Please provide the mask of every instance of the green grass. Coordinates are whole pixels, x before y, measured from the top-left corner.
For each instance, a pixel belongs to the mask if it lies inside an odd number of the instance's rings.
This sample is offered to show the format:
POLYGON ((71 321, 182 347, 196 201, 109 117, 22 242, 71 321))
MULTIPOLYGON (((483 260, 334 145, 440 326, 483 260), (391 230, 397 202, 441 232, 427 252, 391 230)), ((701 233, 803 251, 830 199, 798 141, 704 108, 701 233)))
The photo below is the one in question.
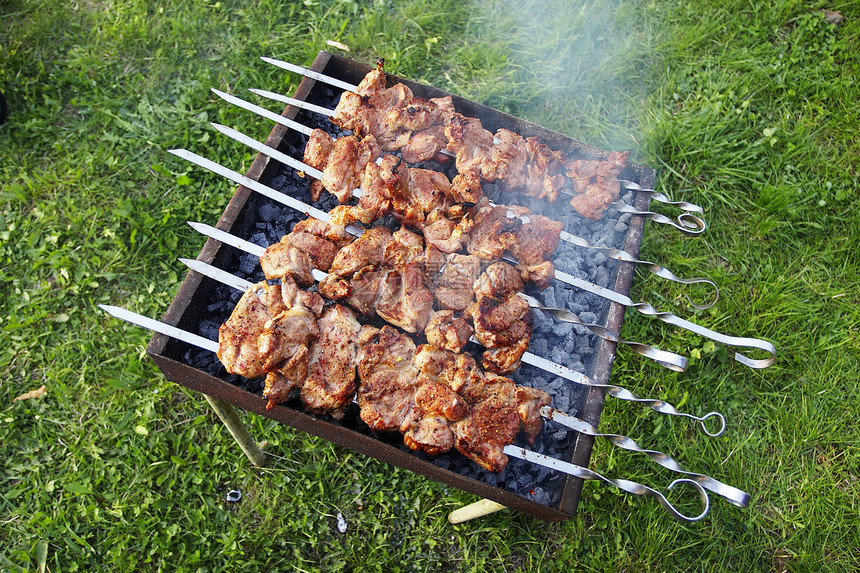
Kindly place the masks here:
MULTIPOLYGON (((0 85, 13 114, 0 131, 0 457, 0 570, 103 571, 243 571, 247 570, 354 571, 853 571, 859 569, 857 374, 860 369, 860 201, 858 197, 860 12, 854 2, 592 1, 253 2, 62 2, 14 0, 0 4, 0 85), (175 257, 194 255, 202 244, 185 220, 216 221, 233 191, 231 185, 175 160, 165 150, 185 146, 241 171, 248 168, 253 154, 209 129, 211 119, 263 137, 268 129, 248 114, 221 104, 208 88, 293 90, 299 80, 258 60, 262 54, 308 64, 327 39, 349 44, 351 56, 368 64, 383 55, 391 72, 464 95, 607 149, 631 149, 636 160, 659 169, 658 190, 706 206, 709 231, 696 239, 662 228, 647 231, 642 254, 684 276, 707 274, 721 286, 722 300, 707 312, 687 310, 685 289, 640 272, 632 294, 723 333, 771 339, 780 351, 775 366, 754 372, 732 361, 726 348, 630 312, 621 335, 693 356, 688 373, 673 374, 621 349, 613 371, 613 382, 699 414, 718 409, 728 417, 729 429, 720 439, 704 439, 687 421, 668 418, 610 399, 600 426, 671 454, 683 464, 753 493, 753 505, 741 510, 714 496, 712 512, 702 523, 678 525, 654 501, 588 483, 576 518, 549 526, 509 511, 457 526, 447 524, 446 514, 474 497, 251 415, 243 416, 255 436, 268 441, 269 467, 251 468, 201 397, 165 380, 143 352, 150 334, 106 317, 95 305, 108 301, 154 317, 165 311, 185 273, 175 257), (45 384, 47 397, 12 403, 14 397, 45 384), (840 10, 846 19, 839 27, 824 21, 821 9, 840 10), (232 506, 223 500, 229 489, 242 489, 243 501, 232 506), (344 536, 334 527, 338 512, 350 523, 344 536)), ((592 468, 659 487, 675 478, 642 458, 597 441, 592 468)))

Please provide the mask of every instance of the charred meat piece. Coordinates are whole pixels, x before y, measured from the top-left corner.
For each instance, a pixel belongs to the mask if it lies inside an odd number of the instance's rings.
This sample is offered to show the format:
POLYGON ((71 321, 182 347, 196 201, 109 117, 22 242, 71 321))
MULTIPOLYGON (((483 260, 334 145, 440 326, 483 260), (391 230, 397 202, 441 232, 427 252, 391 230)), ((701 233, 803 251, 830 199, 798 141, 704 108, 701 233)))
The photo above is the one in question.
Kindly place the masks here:
POLYGON ((301 401, 308 411, 318 415, 329 413, 337 419, 342 415, 344 407, 351 402, 356 390, 356 341, 361 327, 354 312, 340 304, 329 307, 318 320, 319 336, 310 347, 307 370, 307 376, 300 394, 301 401))
POLYGON ((526 181, 523 191, 524 195, 546 199, 550 202, 554 202, 565 185, 566 180, 563 174, 564 164, 560 151, 553 151, 537 137, 530 137, 526 139, 528 161, 526 169, 526 181))
POLYGON ((353 242, 339 250, 333 261, 329 272, 340 277, 346 277, 352 275, 362 267, 380 265, 384 259, 386 246, 392 237, 391 231, 382 226, 378 226, 367 230, 353 242))
POLYGON ((380 272, 384 275, 379 285, 379 293, 375 303, 375 311, 378 316, 410 333, 423 331, 433 310, 433 296, 426 284, 426 279, 420 263, 410 263, 380 272))
POLYGON ((532 283, 542 290, 547 287, 554 277, 554 265, 550 260, 558 245, 563 224, 543 216, 528 214, 528 223, 523 223, 517 232, 517 241, 510 246, 510 253, 519 260, 517 267, 525 281, 532 283))
POLYGON ((445 126, 445 134, 448 140, 447 149, 455 153, 456 159, 455 165, 459 173, 474 172, 480 173, 483 160, 494 141, 493 134, 483 128, 479 119, 466 117, 458 113, 453 113, 445 126))
POLYGON ((599 219, 609 204, 617 199, 620 193, 619 175, 626 168, 629 152, 611 152, 605 160, 587 160, 581 159, 568 162, 566 166, 566 174, 570 178, 573 190, 576 195, 570 201, 571 206, 586 218, 599 219))
POLYGON ((504 206, 494 206, 484 199, 477 207, 474 217, 469 243, 467 249, 470 254, 476 255, 485 260, 496 261, 501 259, 505 251, 517 241, 517 232, 521 224, 520 220, 513 216, 508 217, 508 208, 504 206))
POLYGON ((434 293, 438 306, 444 309, 463 311, 473 302, 476 282, 481 273, 481 259, 473 255, 452 254, 447 256, 445 264, 442 269, 435 286, 434 293))
POLYGON ((476 339, 488 349, 483 352, 482 364, 485 369, 501 374, 509 373, 518 367, 522 356, 528 348, 533 330, 533 316, 528 303, 516 293, 522 291, 522 281, 517 271, 505 263, 499 262, 489 266, 478 280, 478 285, 475 290, 476 300, 466 311, 472 319, 476 339))
POLYGON ((435 125, 426 129, 412 133, 409 140, 401 149, 401 156, 404 161, 411 164, 415 164, 433 160, 440 151, 445 148, 447 144, 447 140, 444 133, 444 127, 440 125, 435 125))
POLYGON ((360 141, 354 136, 346 136, 336 140, 324 169, 321 181, 324 188, 335 195, 340 203, 348 203, 354 190, 359 187, 366 166, 380 157, 381 153, 378 143, 371 137, 365 137, 360 141))

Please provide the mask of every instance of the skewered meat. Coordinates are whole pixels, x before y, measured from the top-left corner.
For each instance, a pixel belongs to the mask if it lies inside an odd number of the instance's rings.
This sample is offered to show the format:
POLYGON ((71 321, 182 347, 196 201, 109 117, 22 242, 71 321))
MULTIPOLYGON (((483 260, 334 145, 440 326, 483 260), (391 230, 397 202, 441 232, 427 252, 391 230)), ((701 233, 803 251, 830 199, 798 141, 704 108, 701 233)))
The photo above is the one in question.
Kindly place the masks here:
POLYGON ((414 410, 414 395, 418 370, 412 359, 415 353, 415 345, 408 337, 387 325, 380 329, 366 326, 359 332, 357 358, 358 370, 360 383, 357 392, 357 399, 361 418, 373 431, 398 431, 414 410))
POLYGON ((321 181, 324 188, 334 194, 341 203, 347 203, 352 195, 353 190, 359 187, 366 166, 381 156, 379 145, 373 137, 366 137, 360 141, 354 136, 345 136, 336 140, 323 170, 321 181))
POLYGON ((328 308, 318 320, 319 337, 311 346, 308 360, 307 377, 301 390, 300 397, 305 407, 311 412, 318 415, 329 413, 336 419, 342 417, 344 407, 351 402, 356 390, 356 341, 361 327, 354 312, 342 305, 335 305, 328 308))
POLYGON ((285 235, 279 242, 269 246, 260 258, 260 263, 267 278, 273 279, 289 276, 298 284, 302 286, 309 286, 315 282, 312 273, 314 265, 310 257, 292 242, 290 235, 285 235))
POLYGON ((434 293, 438 305, 444 309, 463 311, 469 306, 474 299, 473 291, 481 271, 481 261, 477 256, 452 254, 447 256, 445 264, 442 269, 434 288, 434 293))
POLYGON ((539 408, 550 403, 549 395, 539 389, 527 388, 522 392, 510 379, 481 372, 470 355, 457 355, 457 369, 461 384, 458 392, 470 405, 469 414, 453 425, 456 441, 455 447, 462 453, 486 469, 497 472, 501 471, 508 463, 503 451, 504 446, 511 443, 520 429, 524 429, 529 443, 533 442, 542 425, 539 408))
POLYGON ((603 212, 610 203, 618 198, 620 191, 618 176, 626 166, 629 152, 611 152, 605 161, 589 160, 582 159, 569 162, 566 167, 566 174, 571 180, 573 189, 576 194, 570 201, 571 206, 584 216, 591 219, 599 219, 603 212))
POLYGON ((516 270, 506 263, 498 262, 489 266, 479 278, 475 290, 476 299, 465 312, 472 318, 475 335, 478 341, 487 348, 482 355, 482 364, 485 369, 500 374, 510 373, 518 367, 521 358, 528 348, 533 328, 533 315, 527 302, 517 294, 523 289, 522 281, 516 270))
POLYGON ((264 375, 263 360, 258 351, 258 339, 266 323, 272 318, 266 298, 266 282, 256 284, 242 296, 230 317, 219 329, 219 345, 217 356, 228 372, 251 378, 255 378, 264 375))
POLYGON ((420 264, 414 262, 404 265, 399 265, 381 272, 382 277, 379 284, 379 291, 374 307, 378 316, 410 333, 423 331, 433 310, 433 295, 427 287, 424 272, 420 264))
POLYGON ((569 203, 586 218, 599 218, 611 202, 617 199, 620 189, 617 179, 627 163, 628 153, 613 152, 605 161, 581 160, 567 161, 559 151, 553 151, 536 137, 525 138, 506 129, 499 129, 494 136, 482 126, 479 119, 466 117, 455 112, 450 98, 424 99, 414 98, 406 86, 385 88, 384 75, 380 67, 367 74, 356 94, 344 93, 332 119, 334 123, 360 136, 371 135, 382 143, 385 151, 400 150, 404 160, 412 164, 432 160, 443 147, 455 154, 456 167, 460 174, 473 173, 490 182, 497 182, 503 190, 554 201, 570 181, 575 196, 569 203))
POLYGON ((448 310, 441 310, 432 314, 425 329, 425 333, 428 343, 453 352, 460 352, 474 332, 470 323, 463 314, 448 310))

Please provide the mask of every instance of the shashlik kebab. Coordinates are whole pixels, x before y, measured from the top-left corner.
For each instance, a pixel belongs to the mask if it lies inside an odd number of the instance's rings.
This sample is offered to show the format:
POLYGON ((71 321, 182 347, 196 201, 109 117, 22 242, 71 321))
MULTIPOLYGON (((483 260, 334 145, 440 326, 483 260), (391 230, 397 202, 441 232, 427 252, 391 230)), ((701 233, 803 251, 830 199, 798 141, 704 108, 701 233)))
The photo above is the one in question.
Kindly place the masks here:
MULTIPOLYGON (((671 491, 679 484, 689 484, 698 493, 704 510, 696 516, 689 516, 682 513, 661 493, 651 488, 630 480, 608 478, 587 468, 566 462, 513 445, 506 445, 502 450, 503 454, 558 471, 582 479, 602 481, 634 495, 654 497, 672 517, 681 522, 694 522, 703 519, 710 509, 710 500, 704 487, 696 479, 684 478, 677 479, 670 483, 667 489, 671 491)), ((100 308, 115 317, 187 343, 207 351, 218 353, 219 343, 195 334, 112 305, 99 304, 100 308)), ((736 505, 747 504, 744 492, 739 496, 725 497, 736 505)))
MULTIPOLYGON (((562 230, 560 234, 561 240, 582 248, 597 250, 609 257, 620 261, 633 263, 642 266, 652 273, 662 278, 686 285, 697 284, 708 284, 714 291, 714 296, 712 301, 706 304, 696 304, 691 302, 692 306, 699 310, 706 310, 715 304, 719 298, 719 290, 716 284, 708 278, 682 279, 667 269, 653 262, 637 259, 630 254, 620 249, 590 244, 586 239, 562 230)), ((219 90, 212 88, 212 92, 228 102, 310 137, 316 130, 281 115, 219 90)), ((626 183, 633 185, 632 181, 626 183)))
MULTIPOLYGON (((370 71, 356 87, 322 76, 317 78, 342 87, 348 85, 335 109, 330 111, 315 105, 312 109, 294 100, 286 102, 328 116, 332 123, 361 137, 373 135, 387 151, 399 151, 406 162, 416 163, 438 159, 440 152, 454 155, 459 173, 471 172, 488 182, 497 183, 503 191, 513 191, 554 202, 561 192, 571 195, 570 205, 586 218, 599 218, 609 205, 617 200, 621 186, 618 176, 626 166, 628 152, 613 152, 604 160, 567 159, 558 151, 553 151, 537 137, 526 138, 501 127, 495 135, 484 129, 479 119, 466 117, 456 112, 450 97, 425 99, 415 97, 407 86, 398 83, 388 88, 382 60, 378 60, 376 69, 370 71)), ((703 213, 700 207, 684 202, 672 202, 661 195, 660 200, 680 206, 687 211, 675 226, 685 232, 696 234, 704 230, 704 222, 690 212, 703 213)), ((644 191, 639 185, 624 181, 624 188, 644 191)), ((259 95, 270 97, 279 95, 253 89, 259 95)), ((284 97, 274 97, 282 102, 284 97)))
MULTIPOLYGON (((379 147, 371 136, 359 142, 353 135, 334 140, 323 130, 313 130, 271 113, 271 118, 309 135, 304 156, 305 162, 300 162, 235 130, 212 123, 220 132, 315 178, 311 185, 311 198, 316 201, 324 189, 331 191, 343 204, 352 196, 359 197, 359 204, 346 210, 353 219, 370 222, 391 207, 409 222, 410 216, 441 249, 456 249, 463 230, 449 221, 452 207, 461 211, 454 216, 461 216, 471 209, 500 222, 503 212, 509 228, 515 224, 513 218, 522 221, 526 235, 540 228, 552 243, 545 241, 547 250, 561 240, 577 246, 597 250, 616 260, 642 265, 655 275, 682 284, 707 284, 714 289, 714 298, 707 304, 689 303, 698 310, 708 309, 719 300, 719 290, 712 280, 705 278, 682 279, 660 265, 636 259, 627 252, 612 248, 591 245, 584 239, 563 231, 561 223, 539 215, 532 215, 529 209, 516 205, 497 205, 485 198, 479 181, 471 176, 456 176, 451 183, 439 172, 402 166, 393 155, 382 156, 379 147), (407 187, 409 191, 404 193, 384 188, 398 183, 400 187, 407 187), (413 188, 422 184, 432 188, 428 191, 414 193, 413 188), (352 184, 370 189, 370 197, 365 199, 363 188, 351 188, 352 184), (424 213, 423 219, 414 220, 415 214, 427 210, 433 214, 424 213), (449 206, 447 210, 434 203, 441 200, 449 206), (416 203, 409 200, 422 196, 416 203), (397 170, 397 174, 391 174, 392 168, 397 170)), ((520 250, 532 260, 517 266, 533 275, 525 279, 546 286, 554 269, 544 260, 549 253, 536 254, 517 248, 518 241, 513 241, 513 249, 520 250)), ((241 102, 254 112, 253 105, 213 89, 220 96, 233 103, 241 102)))
MULTIPOLYGON (((751 368, 759 369, 769 367, 776 359, 776 348, 771 342, 747 337, 728 336, 701 326, 668 312, 662 312, 645 302, 636 302, 628 296, 576 277, 568 273, 556 271, 555 279, 577 288, 604 298, 648 316, 689 331, 722 344, 733 347, 758 349, 768 354, 768 358, 756 359, 735 351, 733 359, 751 368)), ((278 202, 303 212, 313 212, 325 217, 323 212, 253 179, 185 149, 171 149, 170 153, 224 177, 236 183, 278 202)), ((301 163, 269 147, 263 146, 267 149, 264 153, 292 166, 301 163)), ((221 131, 235 136, 238 132, 216 124, 212 124, 221 131)), ((253 141, 257 145, 263 145, 243 135, 243 138, 253 141)), ((651 409, 658 409, 659 405, 653 404, 651 409)))
MULTIPOLYGON (((639 398, 628 390, 612 384, 598 384, 583 374, 540 357, 529 352, 525 352, 520 357, 524 362, 576 383, 596 387, 616 398, 641 403, 660 413, 687 417, 698 421, 703 431, 710 436, 720 436, 727 425, 724 418, 719 412, 712 412, 700 417, 677 411, 672 405, 660 400, 639 398), (715 432, 709 431, 705 422, 713 417, 718 421, 719 427, 715 432)), ((443 335, 429 340, 439 341, 439 345, 451 348, 452 339, 460 341, 464 335, 458 330, 464 326, 462 321, 453 328, 449 321, 443 318, 440 325, 430 327, 431 333, 436 329, 443 335)), ((226 284, 238 280, 233 275, 204 263, 182 259, 182 262, 194 270, 226 284)), ((222 232, 214 232, 212 237, 227 244, 255 254, 261 257, 265 255, 265 249, 222 232)), ((327 274, 314 268, 313 275, 316 280, 325 281, 327 274)), ((366 304, 365 300, 355 307, 362 311, 366 304)), ((243 284, 230 284, 240 290, 244 290, 243 284)), ((471 338, 472 342, 481 343, 477 338, 471 338)), ((380 299, 380 294, 371 297, 375 300, 380 299)), ((400 316, 414 313, 403 313, 401 308, 400 316)), ((290 259, 298 258, 296 252, 290 259)), ((445 311, 439 313, 444 317, 445 311)), ((463 347, 458 342, 457 347, 463 347)))
POLYGON ((355 313, 337 303, 323 310, 318 294, 300 290, 288 274, 278 284, 252 283, 197 262, 192 267, 245 293, 219 332, 218 357, 230 374, 266 376, 263 397, 268 400, 267 410, 284 401, 296 389, 305 408, 316 415, 328 414, 338 420, 355 394, 362 419, 373 431, 400 431, 407 446, 435 456, 454 447, 483 468, 499 473, 508 462, 503 450, 522 431, 531 445, 542 427, 542 417, 584 434, 606 438, 619 448, 644 453, 664 468, 688 475, 699 484, 736 505, 746 508, 751 497, 745 492, 704 475, 686 471, 671 457, 659 451, 644 449, 627 436, 599 432, 593 424, 551 408, 549 395, 538 389, 517 385, 510 379, 481 370, 471 355, 439 347, 431 343, 416 345, 409 336, 389 326, 359 325, 355 313), (318 328, 310 326, 311 314, 317 316, 318 328))
MULTIPOLYGON (((655 361, 665 367, 680 372, 686 371, 687 359, 674 353, 657 349, 641 343, 623 340, 610 330, 601 325, 583 321, 579 316, 567 309, 544 306, 537 298, 518 291, 517 295, 526 300, 532 309, 548 312, 555 319, 585 327, 590 333, 614 343, 626 345, 636 352, 655 361)), ((266 247, 260 246, 203 223, 188 222, 190 226, 202 234, 261 258, 266 252, 266 247)), ((451 286, 453 279, 460 282, 456 277, 457 259, 463 260, 461 255, 453 255, 455 265, 449 270, 449 279, 440 276, 429 281, 437 286, 436 294, 437 298, 447 299, 458 294, 451 286)), ((456 339, 446 335, 437 339, 436 345, 446 347, 456 339), (452 342, 440 342, 450 338, 452 342)), ((312 274, 316 280, 325 280, 328 275, 314 268, 312 274)), ((347 231, 359 236, 365 229, 346 227, 347 231)), ((448 310, 436 320, 441 321, 448 316, 455 318, 454 311, 448 310)), ((440 325, 434 324, 430 332, 437 332, 440 325)), ((460 321, 445 321, 454 325, 460 321)), ((433 322, 432 318, 428 325, 433 322)))

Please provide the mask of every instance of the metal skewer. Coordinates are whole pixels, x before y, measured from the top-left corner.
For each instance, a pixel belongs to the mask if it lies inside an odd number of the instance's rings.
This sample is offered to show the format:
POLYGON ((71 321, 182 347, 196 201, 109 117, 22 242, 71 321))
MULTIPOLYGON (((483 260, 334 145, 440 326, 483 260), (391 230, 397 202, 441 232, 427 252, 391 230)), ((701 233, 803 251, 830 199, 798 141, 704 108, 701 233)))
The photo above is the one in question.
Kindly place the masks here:
MULTIPOLYGON (((653 360, 662 366, 677 372, 685 372, 688 362, 686 358, 677 354, 657 349, 641 343, 623 340, 613 332, 601 325, 583 321, 574 313, 566 309, 543 306, 539 300, 524 293, 518 293, 534 309, 546 311, 558 320, 582 326, 588 329, 592 334, 615 343, 628 345, 633 351, 653 360)), ((255 256, 260 257, 265 253, 265 248, 249 242, 224 231, 203 223, 193 222, 187 222, 190 226, 202 234, 255 256)), ((325 279, 325 273, 317 269, 313 270, 315 280, 319 281, 325 279)), ((351 233, 357 236, 364 231, 360 228, 358 233, 351 233)))
MULTIPOLYGON (((629 493, 654 497, 671 516, 680 522, 694 522, 703 519, 710 509, 710 500, 706 491, 696 480, 683 478, 671 482, 667 489, 671 491, 676 485, 683 483, 691 485, 699 494, 704 509, 698 516, 687 516, 682 513, 662 494, 646 486, 628 480, 607 478, 586 468, 558 460, 520 447, 507 446, 503 449, 505 454, 583 479, 595 479, 600 480, 629 493)), ((208 351, 217 352, 218 343, 195 334, 112 305, 99 304, 101 309, 115 317, 128 322, 171 337, 208 351)))
MULTIPOLYGON (((628 262, 640 265, 652 273, 664 279, 686 285, 706 283, 714 289, 714 297, 711 302, 701 305, 690 302, 693 307, 699 310, 706 310, 715 304, 719 299, 719 290, 716 284, 711 279, 703 278, 681 279, 667 269, 653 262, 637 259, 625 251, 609 247, 591 245, 588 241, 583 238, 561 230, 560 239, 579 247, 591 249, 605 253, 608 257, 624 262, 628 262)), ((244 109, 308 136, 312 133, 312 129, 300 123, 237 97, 212 88, 212 92, 231 104, 244 109)), ((628 189, 637 188, 642 191, 655 192, 640 187, 633 182, 625 181, 621 185, 628 189)), ((528 217, 522 216, 523 221, 528 223, 528 217)), ((302 101, 289 98, 283 98, 294 101, 302 101)), ((242 143, 251 144, 243 140, 242 143)), ((272 149, 265 145, 265 149, 272 149)))
MULTIPOLYGON (((703 214, 704 210, 700 206, 682 201, 672 201, 663 194, 651 189, 646 189, 633 182, 625 180, 619 180, 623 188, 639 192, 646 192, 651 194, 651 199, 669 205, 678 207, 687 212, 678 218, 678 223, 657 213, 652 212, 622 211, 645 216, 659 223, 671 225, 686 234, 697 235, 705 230, 706 224, 702 219, 690 214, 695 213, 703 214), (653 218, 649 215, 661 215, 653 218)), ((266 62, 281 68, 350 92, 355 92, 358 86, 284 61, 266 57, 260 57, 266 62)), ((311 104, 264 90, 251 90, 261 96, 286 103, 290 105, 325 115, 330 118, 334 111, 314 105, 314 108, 325 110, 321 112, 309 107, 311 104)), ((451 154, 447 149, 442 149, 442 153, 451 154)))
MULTIPOLYGON (((555 275, 556 279, 638 311, 643 314, 654 317, 662 321, 687 330, 725 345, 763 350, 771 356, 764 359, 752 359, 738 352, 733 355, 735 360, 749 367, 757 369, 765 368, 775 362, 776 350, 772 343, 757 339, 724 335, 678 317, 671 313, 658 311, 648 303, 636 303, 627 296, 601 286, 579 279, 568 273, 556 270, 555 275)), ((219 124, 211 123, 215 128, 226 135, 246 144, 272 158, 317 179, 323 177, 321 172, 275 149, 260 143, 240 132, 219 124)), ((228 175, 229 170, 207 160, 199 161, 200 157, 185 150, 169 150, 174 154, 228 177, 241 184, 246 180, 253 181, 246 177, 233 173, 239 177, 241 181, 228 175)), ((266 195, 272 197, 285 194, 269 189, 274 195, 266 195)), ((245 186, 254 189, 250 184, 245 186)))
MULTIPOLYGON (((606 393, 616 398, 628 401, 642 403, 658 413, 684 417, 698 421, 701 429, 709 436, 716 437, 720 435, 725 431, 726 423, 724 416, 718 412, 711 412, 701 417, 677 411, 672 405, 660 400, 640 398, 625 388, 610 384, 600 384, 581 373, 529 352, 525 352, 521 358, 522 362, 531 365, 575 383, 602 389, 606 393), (714 433, 707 428, 706 421, 715 417, 720 425, 714 433)), ((200 261, 185 259, 179 259, 193 270, 239 290, 246 290, 251 283, 222 270, 200 261)), ((473 337, 470 341, 479 344, 477 340, 473 337)))

